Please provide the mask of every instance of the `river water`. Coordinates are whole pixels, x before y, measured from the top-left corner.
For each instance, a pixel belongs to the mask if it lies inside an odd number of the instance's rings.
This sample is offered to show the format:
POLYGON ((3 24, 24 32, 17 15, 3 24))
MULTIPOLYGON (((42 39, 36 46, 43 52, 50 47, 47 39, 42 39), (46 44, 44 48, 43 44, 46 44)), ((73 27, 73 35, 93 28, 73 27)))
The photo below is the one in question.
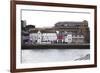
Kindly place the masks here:
POLYGON ((51 62, 59 62, 62 61, 60 62, 65 61, 73 61, 77 59, 81 58, 87 55, 88 54, 90 54, 90 49, 26 49, 28 50, 24 49, 26 50, 22 50, 22 58, 21 56, 22 61, 21 59, 22 63, 36 63, 51 62))

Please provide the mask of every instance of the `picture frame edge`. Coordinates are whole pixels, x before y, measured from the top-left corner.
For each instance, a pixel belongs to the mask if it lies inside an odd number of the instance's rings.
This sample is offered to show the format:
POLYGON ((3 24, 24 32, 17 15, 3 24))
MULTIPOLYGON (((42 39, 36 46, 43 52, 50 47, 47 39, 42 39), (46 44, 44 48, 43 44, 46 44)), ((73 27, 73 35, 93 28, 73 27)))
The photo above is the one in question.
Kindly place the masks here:
POLYGON ((74 8, 78 8, 79 7, 79 8, 90 8, 90 9, 94 9, 95 11, 94 13, 95 13, 95 16, 94 17, 95 19, 94 20, 95 22, 94 23, 96 24, 94 25, 95 27, 94 28, 95 28, 95 31, 94 32, 95 32, 95 35, 94 35, 95 37, 94 38, 95 39, 94 41, 96 42, 94 44, 95 45, 94 48, 96 48, 94 49, 94 64, 90 64, 90 65, 79 65, 79 66, 63 66, 63 67, 61 67, 59 66, 59 67, 45 67, 44 69, 42 66, 41 68, 26 68, 26 69, 18 69, 16 68, 16 33, 13 32, 16 32, 16 17, 15 14, 16 14, 16 6, 17 4, 24 4, 24 5, 33 5, 34 3, 36 3, 36 5, 42 5, 42 6, 47 6, 48 5, 48 6, 56 6, 56 4, 59 4, 57 5, 58 7, 61 7, 61 5, 63 5, 63 3, 49 3, 49 2, 33 2, 33 1, 31 2, 31 1, 10 1, 11 3, 10 3, 10 7, 12 8, 10 9, 10 14, 11 16, 10 16, 11 18, 10 19, 11 20, 10 23, 11 25, 10 26, 11 26, 11 29, 10 29, 10 48, 12 49, 10 51, 11 53, 10 53, 10 57, 12 58, 10 59, 11 61, 10 61, 10 72, 14 73, 14 72, 27 72, 27 71, 47 71, 47 70, 77 69, 77 68, 90 68, 90 67, 97 67, 97 6, 95 5, 64 4, 64 6, 62 6, 62 7, 70 7, 71 6, 73 8, 73 5, 75 5, 75 7, 74 8), (55 68, 55 69, 52 68, 55 68), (46 4, 44 5, 44 4, 46 4), (68 68, 68 67, 70 67, 68 68), (49 5, 48 4, 49 4, 49 5), (68 6, 67 6, 68 5, 68 6), (72 6, 71 5, 72 5, 72 6))

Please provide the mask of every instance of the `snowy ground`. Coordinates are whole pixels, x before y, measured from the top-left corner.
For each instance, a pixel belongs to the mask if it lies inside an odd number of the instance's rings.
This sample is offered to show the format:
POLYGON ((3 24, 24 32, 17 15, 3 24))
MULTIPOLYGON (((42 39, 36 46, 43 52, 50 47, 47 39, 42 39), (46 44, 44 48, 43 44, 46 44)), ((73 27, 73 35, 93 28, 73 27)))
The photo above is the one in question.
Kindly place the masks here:
POLYGON ((28 50, 22 50, 22 63, 40 63, 47 62, 51 62, 60 61, 58 62, 63 61, 68 61, 83 60, 89 60, 90 58, 90 54, 89 56, 90 50, 88 49, 30 49, 28 50))

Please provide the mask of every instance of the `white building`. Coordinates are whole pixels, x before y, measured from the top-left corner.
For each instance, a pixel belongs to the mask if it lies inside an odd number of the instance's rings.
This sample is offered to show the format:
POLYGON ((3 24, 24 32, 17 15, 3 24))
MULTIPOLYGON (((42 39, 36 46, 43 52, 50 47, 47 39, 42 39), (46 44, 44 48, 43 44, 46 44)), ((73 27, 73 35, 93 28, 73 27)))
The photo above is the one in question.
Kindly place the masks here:
POLYGON ((72 42, 72 34, 67 34, 65 37, 65 42, 70 43, 72 42))
POLYGON ((38 44, 50 44, 57 40, 57 36, 56 33, 50 32, 41 32, 40 31, 36 32, 30 33, 30 40, 32 40, 32 43, 35 44, 35 43, 38 44))
POLYGON ((72 40, 73 43, 84 43, 84 36, 82 35, 73 35, 72 40))
POLYGON ((52 43, 52 42, 57 40, 57 36, 56 33, 42 33, 42 42, 51 43, 52 43))
POLYGON ((31 40, 33 44, 37 42, 38 36, 38 34, 36 33, 30 33, 30 40, 31 40))
MULTIPOLYGON (((31 40, 33 44, 51 44, 55 42, 57 42, 58 38, 57 37, 57 33, 53 32, 41 32, 40 31, 36 32, 30 33, 30 40, 31 40)), ((64 42, 69 44, 72 43, 84 43, 84 36, 82 35, 77 34, 73 34, 70 32, 66 32, 63 39, 62 40, 62 44, 64 42)))
POLYGON ((66 33, 65 40, 66 43, 84 43, 84 36, 81 34, 76 34, 70 33, 66 33))

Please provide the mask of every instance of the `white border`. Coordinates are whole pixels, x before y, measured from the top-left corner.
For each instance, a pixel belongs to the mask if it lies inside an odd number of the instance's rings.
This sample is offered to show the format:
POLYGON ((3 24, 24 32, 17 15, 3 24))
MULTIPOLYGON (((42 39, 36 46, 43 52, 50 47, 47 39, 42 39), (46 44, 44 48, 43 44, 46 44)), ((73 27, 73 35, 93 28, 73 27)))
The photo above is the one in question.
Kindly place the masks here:
POLYGON ((41 6, 29 5, 31 6, 27 5, 16 5, 16 36, 17 34, 16 39, 16 68, 20 69, 21 68, 34 68, 38 67, 36 68, 41 67, 45 67, 60 66, 66 66, 81 65, 94 64, 94 16, 93 18, 94 14, 94 10, 92 9, 77 8, 71 8, 65 7, 67 8, 61 7, 53 7, 45 6, 41 6), (91 22, 89 22, 90 26, 90 35, 91 33, 90 38, 91 41, 90 42, 91 47, 90 45, 90 60, 88 61, 89 60, 83 61, 77 61, 63 62, 64 63, 60 62, 58 62, 54 63, 56 62, 50 63, 32 63, 28 64, 30 63, 25 64, 21 64, 20 60, 21 58, 21 33, 18 32, 21 32, 21 28, 20 24, 21 26, 20 19, 21 19, 20 16, 20 10, 22 9, 40 9, 47 10, 52 9, 50 10, 55 10, 62 11, 60 10, 65 11, 76 11, 77 9, 77 12, 81 12, 79 11, 84 12, 90 12, 90 16, 91 22))

